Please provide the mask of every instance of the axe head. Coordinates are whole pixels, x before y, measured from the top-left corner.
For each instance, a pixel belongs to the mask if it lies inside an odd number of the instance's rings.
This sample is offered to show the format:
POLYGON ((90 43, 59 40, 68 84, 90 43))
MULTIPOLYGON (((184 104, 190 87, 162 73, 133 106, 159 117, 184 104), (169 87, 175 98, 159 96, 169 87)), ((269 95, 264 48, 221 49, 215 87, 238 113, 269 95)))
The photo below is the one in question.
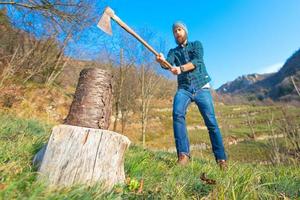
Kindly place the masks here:
POLYGON ((114 12, 110 7, 106 7, 97 25, 101 30, 110 35, 112 35, 111 22, 111 18, 115 17, 114 16, 114 12))

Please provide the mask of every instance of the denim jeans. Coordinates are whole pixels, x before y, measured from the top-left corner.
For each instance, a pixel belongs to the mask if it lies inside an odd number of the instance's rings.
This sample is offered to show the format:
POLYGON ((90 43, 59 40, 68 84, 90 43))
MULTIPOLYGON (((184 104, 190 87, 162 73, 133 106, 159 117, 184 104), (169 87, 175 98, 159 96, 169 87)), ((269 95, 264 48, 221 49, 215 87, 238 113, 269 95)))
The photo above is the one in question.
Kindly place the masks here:
POLYGON ((195 102, 204 120, 206 126, 208 130, 213 152, 216 160, 226 160, 227 158, 225 152, 221 133, 219 129, 217 121, 215 115, 212 96, 211 97, 210 89, 201 89, 196 91, 193 87, 189 87, 189 89, 178 89, 173 102, 173 125, 175 141, 177 152, 178 155, 183 153, 190 156, 190 148, 186 125, 186 111, 188 106, 191 102, 195 102))

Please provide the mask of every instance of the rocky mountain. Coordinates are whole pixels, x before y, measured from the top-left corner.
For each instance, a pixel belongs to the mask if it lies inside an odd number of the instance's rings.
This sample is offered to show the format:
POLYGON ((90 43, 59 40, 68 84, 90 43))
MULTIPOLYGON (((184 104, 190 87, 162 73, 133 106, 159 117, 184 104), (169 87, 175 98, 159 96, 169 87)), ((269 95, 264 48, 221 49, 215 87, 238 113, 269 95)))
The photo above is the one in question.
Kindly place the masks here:
POLYGON ((252 74, 240 76, 236 79, 233 81, 228 82, 224 84, 216 90, 220 93, 236 93, 245 88, 255 83, 264 79, 273 74, 260 74, 254 73, 256 74, 252 74))
POLYGON ((300 101, 300 98, 296 88, 300 89, 300 48, 289 58, 287 60, 283 66, 278 72, 269 74, 254 74, 246 75, 239 77, 233 81, 226 83, 216 90, 220 94, 224 94, 241 95, 246 96, 251 98, 256 98, 261 100, 266 98, 270 98, 274 100, 291 101, 300 101))

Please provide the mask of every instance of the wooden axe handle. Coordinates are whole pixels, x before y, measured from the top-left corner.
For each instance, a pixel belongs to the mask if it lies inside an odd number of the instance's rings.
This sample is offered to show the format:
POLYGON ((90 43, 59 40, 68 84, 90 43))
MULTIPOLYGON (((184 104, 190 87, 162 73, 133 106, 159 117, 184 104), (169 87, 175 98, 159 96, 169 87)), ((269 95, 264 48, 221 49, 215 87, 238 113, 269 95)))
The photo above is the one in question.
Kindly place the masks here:
MULTIPOLYGON (((160 54, 153 48, 143 39, 134 31, 119 18, 118 16, 114 15, 112 16, 111 16, 113 20, 117 22, 122 28, 132 35, 139 41, 147 48, 156 56, 157 56, 160 54)), ((166 61, 162 64, 169 69, 173 68, 172 67, 172 66, 169 62, 165 60, 166 61)))

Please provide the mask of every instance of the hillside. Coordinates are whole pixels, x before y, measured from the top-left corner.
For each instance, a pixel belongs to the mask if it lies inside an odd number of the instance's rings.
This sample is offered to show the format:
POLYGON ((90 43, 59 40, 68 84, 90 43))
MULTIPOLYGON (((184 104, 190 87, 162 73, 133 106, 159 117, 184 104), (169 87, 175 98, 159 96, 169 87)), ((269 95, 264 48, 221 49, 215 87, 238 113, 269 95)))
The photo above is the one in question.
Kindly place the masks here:
MULTIPOLYGON (((173 142, 171 101, 167 99, 154 99, 150 110, 146 136, 146 149, 141 149, 141 125, 139 113, 131 112, 128 116, 128 122, 123 134, 129 137, 133 144, 126 155, 125 160, 125 166, 127 181, 124 185, 117 186, 109 193, 103 193, 99 185, 94 187, 76 186, 59 190, 48 190, 43 183, 36 182, 36 172, 31 163, 32 157, 44 143, 48 141, 51 128, 56 124, 62 123, 68 111, 74 91, 74 87, 67 90, 58 86, 49 86, 33 83, 19 85, 16 83, 3 87, 0 101, 0 199, 153 199, 199 199, 203 198, 212 199, 264 199, 297 198, 300 194, 300 189, 299 165, 291 155, 299 155, 286 140, 289 130, 299 130, 300 110, 294 107, 237 105, 231 106, 216 104, 216 114, 224 137, 225 147, 230 159, 229 171, 225 173, 219 170, 213 160, 207 131, 195 105, 190 106, 187 116, 187 120, 192 153, 192 163, 186 168, 182 168, 176 165, 176 156, 173 142), (217 185, 211 185, 199 178, 203 172, 208 177, 217 181, 217 185)), ((117 132, 121 132, 120 122, 117 128, 117 132)), ((293 142, 299 144, 297 137, 293 142)))
POLYGON ((0 185, 0 199, 181 199, 199 199, 203 198, 208 199, 286 199, 290 198, 295 199, 300 197, 300 168, 296 165, 263 166, 258 164, 246 164, 234 162, 230 163, 228 171, 224 172, 219 170, 213 160, 209 159, 192 158, 191 164, 184 168, 176 165, 176 158, 174 154, 163 152, 156 152, 143 149, 137 146, 131 146, 126 154, 125 159, 126 182, 122 185, 117 185, 111 192, 105 193, 101 190, 101 185, 90 187, 77 185, 71 188, 57 189, 47 189, 45 185, 36 180, 37 174, 31 164, 31 159, 35 153, 48 139, 51 126, 36 120, 17 118, 12 115, 3 115, 3 112, 0 116, 0 170, 1 174, 0 185), (203 172, 207 178, 215 180, 216 184, 208 182, 203 176, 203 172))
MULTIPOLYGON (((243 105, 224 105, 220 103, 216 103, 215 108, 218 122, 222 132, 226 148, 231 155, 231 160, 254 163, 269 162, 268 149, 266 150, 267 140, 260 140, 260 138, 268 138, 272 133, 268 124, 272 121, 273 134, 282 134, 285 130, 283 129, 285 120, 289 120, 293 124, 300 124, 300 109, 292 106, 283 107, 279 105, 267 106, 243 105), (257 153, 257 158, 251 158, 254 146, 257 153), (242 149, 239 154, 233 153, 236 151, 242 149), (263 154, 258 152, 264 152, 263 154)), ((66 89, 59 86, 47 86, 31 83, 32 84, 20 85, 15 83, 3 88, 0 98, 0 110, 19 117, 40 120, 52 125, 62 123, 68 112, 72 99, 74 88, 70 88, 66 89)), ((146 130, 146 142, 147 148, 154 150, 162 150, 171 152, 175 152, 174 146, 172 124, 172 99, 153 99, 149 112, 147 129, 146 130)), ((211 154, 210 143, 207 130, 196 106, 192 104, 189 109, 187 115, 187 126, 192 150, 196 156, 211 158, 211 154)), ((128 115, 123 134, 136 144, 141 145, 141 116, 140 112, 131 112, 128 115)), ((116 131, 121 133, 122 127, 121 118, 117 118, 118 122, 116 131)), ((110 129, 112 131, 115 118, 112 115, 110 129)))
POLYGON ((97 67, 102 68, 106 67, 102 65, 93 61, 83 60, 77 60, 72 58, 70 59, 69 59, 66 65, 63 69, 62 73, 59 75, 56 81, 57 83, 63 87, 76 87, 79 76, 80 73, 82 69, 92 67, 97 67))
POLYGON ((287 60, 281 69, 277 73, 258 75, 258 74, 242 76, 231 82, 227 83, 223 85, 217 89, 218 93, 222 94, 245 95, 250 95, 254 96, 259 99, 263 99, 270 98, 274 100, 287 101, 300 101, 299 96, 292 82, 292 77, 298 89, 300 86, 300 48, 289 58, 287 60))

